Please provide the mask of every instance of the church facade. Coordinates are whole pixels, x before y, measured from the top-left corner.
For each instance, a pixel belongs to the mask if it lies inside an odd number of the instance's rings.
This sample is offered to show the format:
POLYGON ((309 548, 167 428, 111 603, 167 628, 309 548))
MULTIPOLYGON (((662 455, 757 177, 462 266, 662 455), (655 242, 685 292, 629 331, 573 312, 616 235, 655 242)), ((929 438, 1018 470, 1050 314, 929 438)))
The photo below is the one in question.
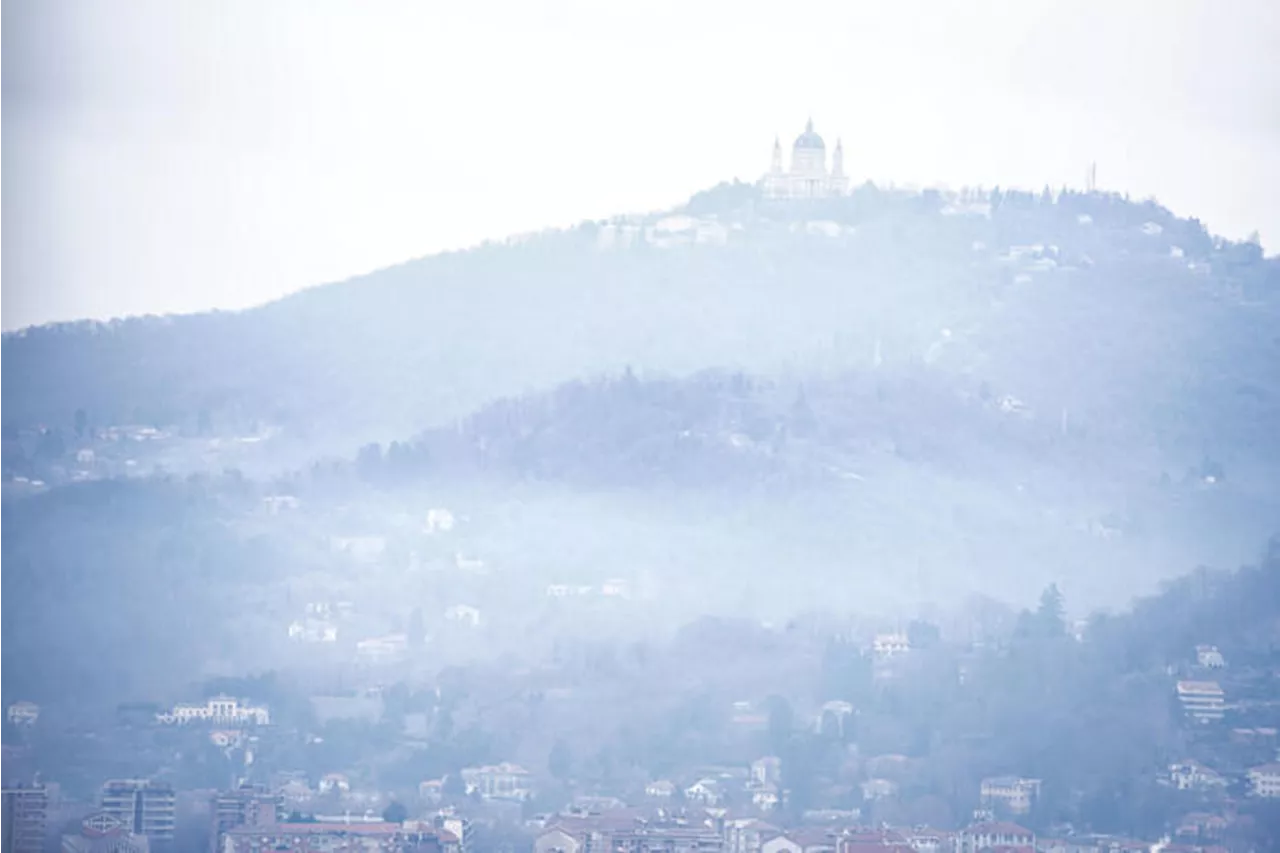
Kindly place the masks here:
POLYGON ((766 199, 807 199, 840 196, 848 193, 849 182, 843 171, 843 153, 841 141, 837 140, 828 171, 825 141, 814 131, 812 120, 808 120, 804 133, 798 136, 793 144, 789 170, 784 171, 782 147, 779 140, 775 139, 771 167, 763 180, 763 192, 766 199))

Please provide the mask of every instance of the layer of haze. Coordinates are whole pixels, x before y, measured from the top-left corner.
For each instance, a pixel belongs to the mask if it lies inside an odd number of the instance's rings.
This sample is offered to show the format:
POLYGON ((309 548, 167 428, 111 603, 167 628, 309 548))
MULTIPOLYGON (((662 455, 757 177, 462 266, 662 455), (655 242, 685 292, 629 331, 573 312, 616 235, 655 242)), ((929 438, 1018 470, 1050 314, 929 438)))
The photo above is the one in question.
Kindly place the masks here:
POLYGON ((8 329, 52 320, 241 307, 416 256, 518 232, 673 204, 720 179, 754 180, 765 169, 775 134, 788 144, 810 113, 830 144, 842 136, 852 178, 904 184, 1080 185, 1092 159, 1102 187, 1157 199, 1231 237, 1259 230, 1270 249, 1280 235, 1280 16, 1272 2, 1059 2, 746 5, 737 2, 635 4, 479 2, 464 3, 205 0, 201 2, 17 0, 5 4, 3 35, 3 326, 8 329))

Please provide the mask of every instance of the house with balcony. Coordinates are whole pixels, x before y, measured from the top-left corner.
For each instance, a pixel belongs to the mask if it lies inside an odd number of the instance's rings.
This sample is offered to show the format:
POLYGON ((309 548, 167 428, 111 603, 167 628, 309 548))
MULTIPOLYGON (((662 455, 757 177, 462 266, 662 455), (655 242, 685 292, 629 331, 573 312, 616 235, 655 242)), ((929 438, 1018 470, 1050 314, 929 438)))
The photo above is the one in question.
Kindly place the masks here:
POLYGON ((980 786, 980 797, 982 805, 989 808, 1001 808, 1014 815, 1024 815, 1031 811, 1033 805, 1040 794, 1041 780, 1007 775, 983 779, 980 786))
POLYGON ((1226 789, 1227 781, 1223 776, 1212 769, 1191 759, 1170 764, 1167 782, 1175 790, 1206 793, 1226 789))
POLYGON ((242 700, 219 694, 201 704, 177 704, 169 711, 156 714, 155 718, 157 722, 167 725, 183 725, 197 723, 206 723, 220 726, 243 725, 267 725, 271 722, 268 708, 242 700))
POLYGON ((685 798, 688 802, 708 806, 717 806, 723 798, 724 792, 719 781, 709 777, 700 779, 685 789, 684 794, 685 798))
POLYGON ((782 792, 776 784, 770 783, 752 788, 751 793, 752 803, 754 807, 763 812, 771 812, 778 808, 782 801, 782 792))
POLYGON ((1221 669, 1226 667, 1226 662, 1224 656, 1216 646, 1210 645, 1200 645, 1196 647, 1197 666, 1209 669, 1221 669))
POLYGON ((478 793, 485 800, 501 800, 524 801, 530 799, 534 793, 531 773, 519 765, 507 761, 499 764, 462 769, 462 776, 468 794, 478 793))
POLYGON ((40 713, 40 707, 36 703, 28 701, 18 701, 10 705, 7 710, 7 718, 10 723, 20 726, 27 726, 32 725, 38 720, 40 713))
POLYGON ((1035 836, 1032 831, 1016 824, 998 821, 985 821, 970 825, 959 833, 957 848, 957 853, 981 853, 999 848, 1035 848, 1035 836))
POLYGON ((1273 762, 1251 768, 1246 775, 1250 785, 1250 792, 1252 796, 1260 798, 1271 799, 1280 797, 1280 762, 1273 762))
POLYGON ((668 800, 672 798, 678 790, 676 785, 672 782, 668 780, 656 780, 647 784, 645 790, 646 797, 662 800, 668 800))
POLYGON ((1225 694, 1218 682, 1212 681, 1181 680, 1176 683, 1176 695, 1186 715, 1202 725, 1221 721, 1225 715, 1225 694))

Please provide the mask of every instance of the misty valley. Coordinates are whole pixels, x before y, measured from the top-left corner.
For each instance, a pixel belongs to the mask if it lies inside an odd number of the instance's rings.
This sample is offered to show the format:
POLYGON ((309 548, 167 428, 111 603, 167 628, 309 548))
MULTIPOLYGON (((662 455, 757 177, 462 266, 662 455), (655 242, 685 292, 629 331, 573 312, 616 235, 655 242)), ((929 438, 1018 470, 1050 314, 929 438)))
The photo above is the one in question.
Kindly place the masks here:
POLYGON ((868 184, 803 199, 780 168, 761 184, 720 184, 676 209, 590 222, 425 258, 242 311, 52 324, 3 336, 3 645, 5 823, 76 838, 106 833, 130 850, 395 850, 722 853, 1099 853, 1277 849, 1280 787, 1280 261, 1155 204, 1096 190, 905 190, 868 184))

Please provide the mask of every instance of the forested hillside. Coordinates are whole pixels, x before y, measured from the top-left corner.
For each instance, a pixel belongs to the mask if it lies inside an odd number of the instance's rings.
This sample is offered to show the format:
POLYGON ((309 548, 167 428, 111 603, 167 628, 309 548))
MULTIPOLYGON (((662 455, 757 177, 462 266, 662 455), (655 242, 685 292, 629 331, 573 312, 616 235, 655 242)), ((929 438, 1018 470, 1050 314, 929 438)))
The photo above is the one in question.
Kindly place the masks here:
POLYGON ((1251 243, 1228 243, 1157 206, 1097 193, 902 193, 863 187, 848 198, 803 205, 768 205, 740 184, 702 193, 676 214, 593 225, 426 259, 243 312, 40 327, 4 337, 6 667, 125 685, 142 671, 173 674, 243 648, 274 654, 296 609, 288 578, 367 593, 368 633, 403 623, 402 596, 415 595, 442 613, 465 595, 508 614, 493 649, 522 648, 546 614, 524 606, 551 584, 648 577, 666 598, 628 625, 667 626, 703 613, 731 611, 770 619, 822 603, 840 609, 959 599, 973 590, 1019 602, 1056 579, 1085 607, 1133 594, 1195 564, 1234 565, 1275 529, 1280 443, 1280 264, 1251 243), (270 471, 186 481, 168 472, 222 472, 225 445, 259 447, 270 471), (444 505, 471 519, 451 546, 422 533, 421 514, 444 505), (388 541, 375 569, 353 563, 330 543, 352 535, 388 541), (133 668, 129 653, 150 643, 169 663, 133 668), (270 515, 261 501, 274 494, 301 502, 297 514, 270 515), (142 482, 66 482, 157 473, 142 482), (495 564, 492 583, 462 566, 495 564), (123 423, 165 430, 107 431, 123 423))
POLYGON ((695 196, 687 212, 724 230, 723 246, 646 239, 658 218, 645 219, 631 247, 602 248, 600 224, 420 260, 340 284, 326 285, 247 312, 45 326, 4 336, 5 426, 70 428, 78 409, 92 425, 135 423, 219 431, 273 423, 298 441, 321 436, 324 450, 348 451, 364 440, 398 438, 463 415, 494 399, 622 369, 682 373, 713 367, 767 373, 918 363, 986 383, 995 396, 1011 395, 1045 417, 1079 425, 1132 430, 1136 439, 1175 445, 1194 455, 1229 444, 1259 451, 1280 431, 1277 397, 1277 264, 1254 245, 1214 240, 1197 221, 1180 219, 1160 207, 1103 194, 903 193, 864 187, 847 199, 780 207, 761 203, 754 188, 737 185, 695 196))
POLYGON ((6 689, 36 690, 48 696, 110 697, 149 695, 209 662, 236 657, 245 651, 230 620, 245 611, 244 586, 269 583, 279 563, 277 550, 269 539, 237 536, 226 523, 243 512, 245 493, 231 481, 216 483, 153 480, 109 481, 69 486, 29 498, 6 499, 3 504, 4 625, 3 648, 6 689))
MULTIPOLYGON (((704 613, 779 619, 810 608, 889 610, 928 601, 951 605, 976 591, 1011 602, 1027 601, 1047 583, 1060 582, 1083 608, 1122 600, 1200 562, 1229 566, 1275 530, 1276 496, 1237 484, 1235 472, 1208 456, 1181 469, 1133 444, 1125 431, 1078 431, 1009 410, 977 380, 959 380, 921 365, 893 371, 871 369, 804 381, 710 370, 685 378, 643 378, 631 373, 563 384, 550 392, 496 401, 462 420, 386 446, 369 444, 345 460, 317 462, 272 479, 155 477, 71 484, 4 501, 5 660, 12 683, 53 687, 92 681, 110 696, 162 688, 220 661, 253 667, 278 658, 301 589, 333 587, 395 624, 408 602, 429 603, 437 626, 440 612, 461 597, 504 612, 505 643, 528 646, 525 631, 541 633, 545 585, 618 576, 644 578, 659 592, 645 618, 615 626, 629 636, 664 631, 704 613), (331 547, 332 536, 377 536, 388 544, 373 565, 354 562, 331 547), (461 532, 441 538, 421 528, 428 508, 444 505, 466 519, 461 532), (472 576, 454 563, 458 552, 483 556, 486 575, 472 576), (267 505, 278 494, 299 502, 296 510, 273 514, 267 505)), ((1167 643, 1140 653, 1146 659, 1168 652, 1167 643)))

